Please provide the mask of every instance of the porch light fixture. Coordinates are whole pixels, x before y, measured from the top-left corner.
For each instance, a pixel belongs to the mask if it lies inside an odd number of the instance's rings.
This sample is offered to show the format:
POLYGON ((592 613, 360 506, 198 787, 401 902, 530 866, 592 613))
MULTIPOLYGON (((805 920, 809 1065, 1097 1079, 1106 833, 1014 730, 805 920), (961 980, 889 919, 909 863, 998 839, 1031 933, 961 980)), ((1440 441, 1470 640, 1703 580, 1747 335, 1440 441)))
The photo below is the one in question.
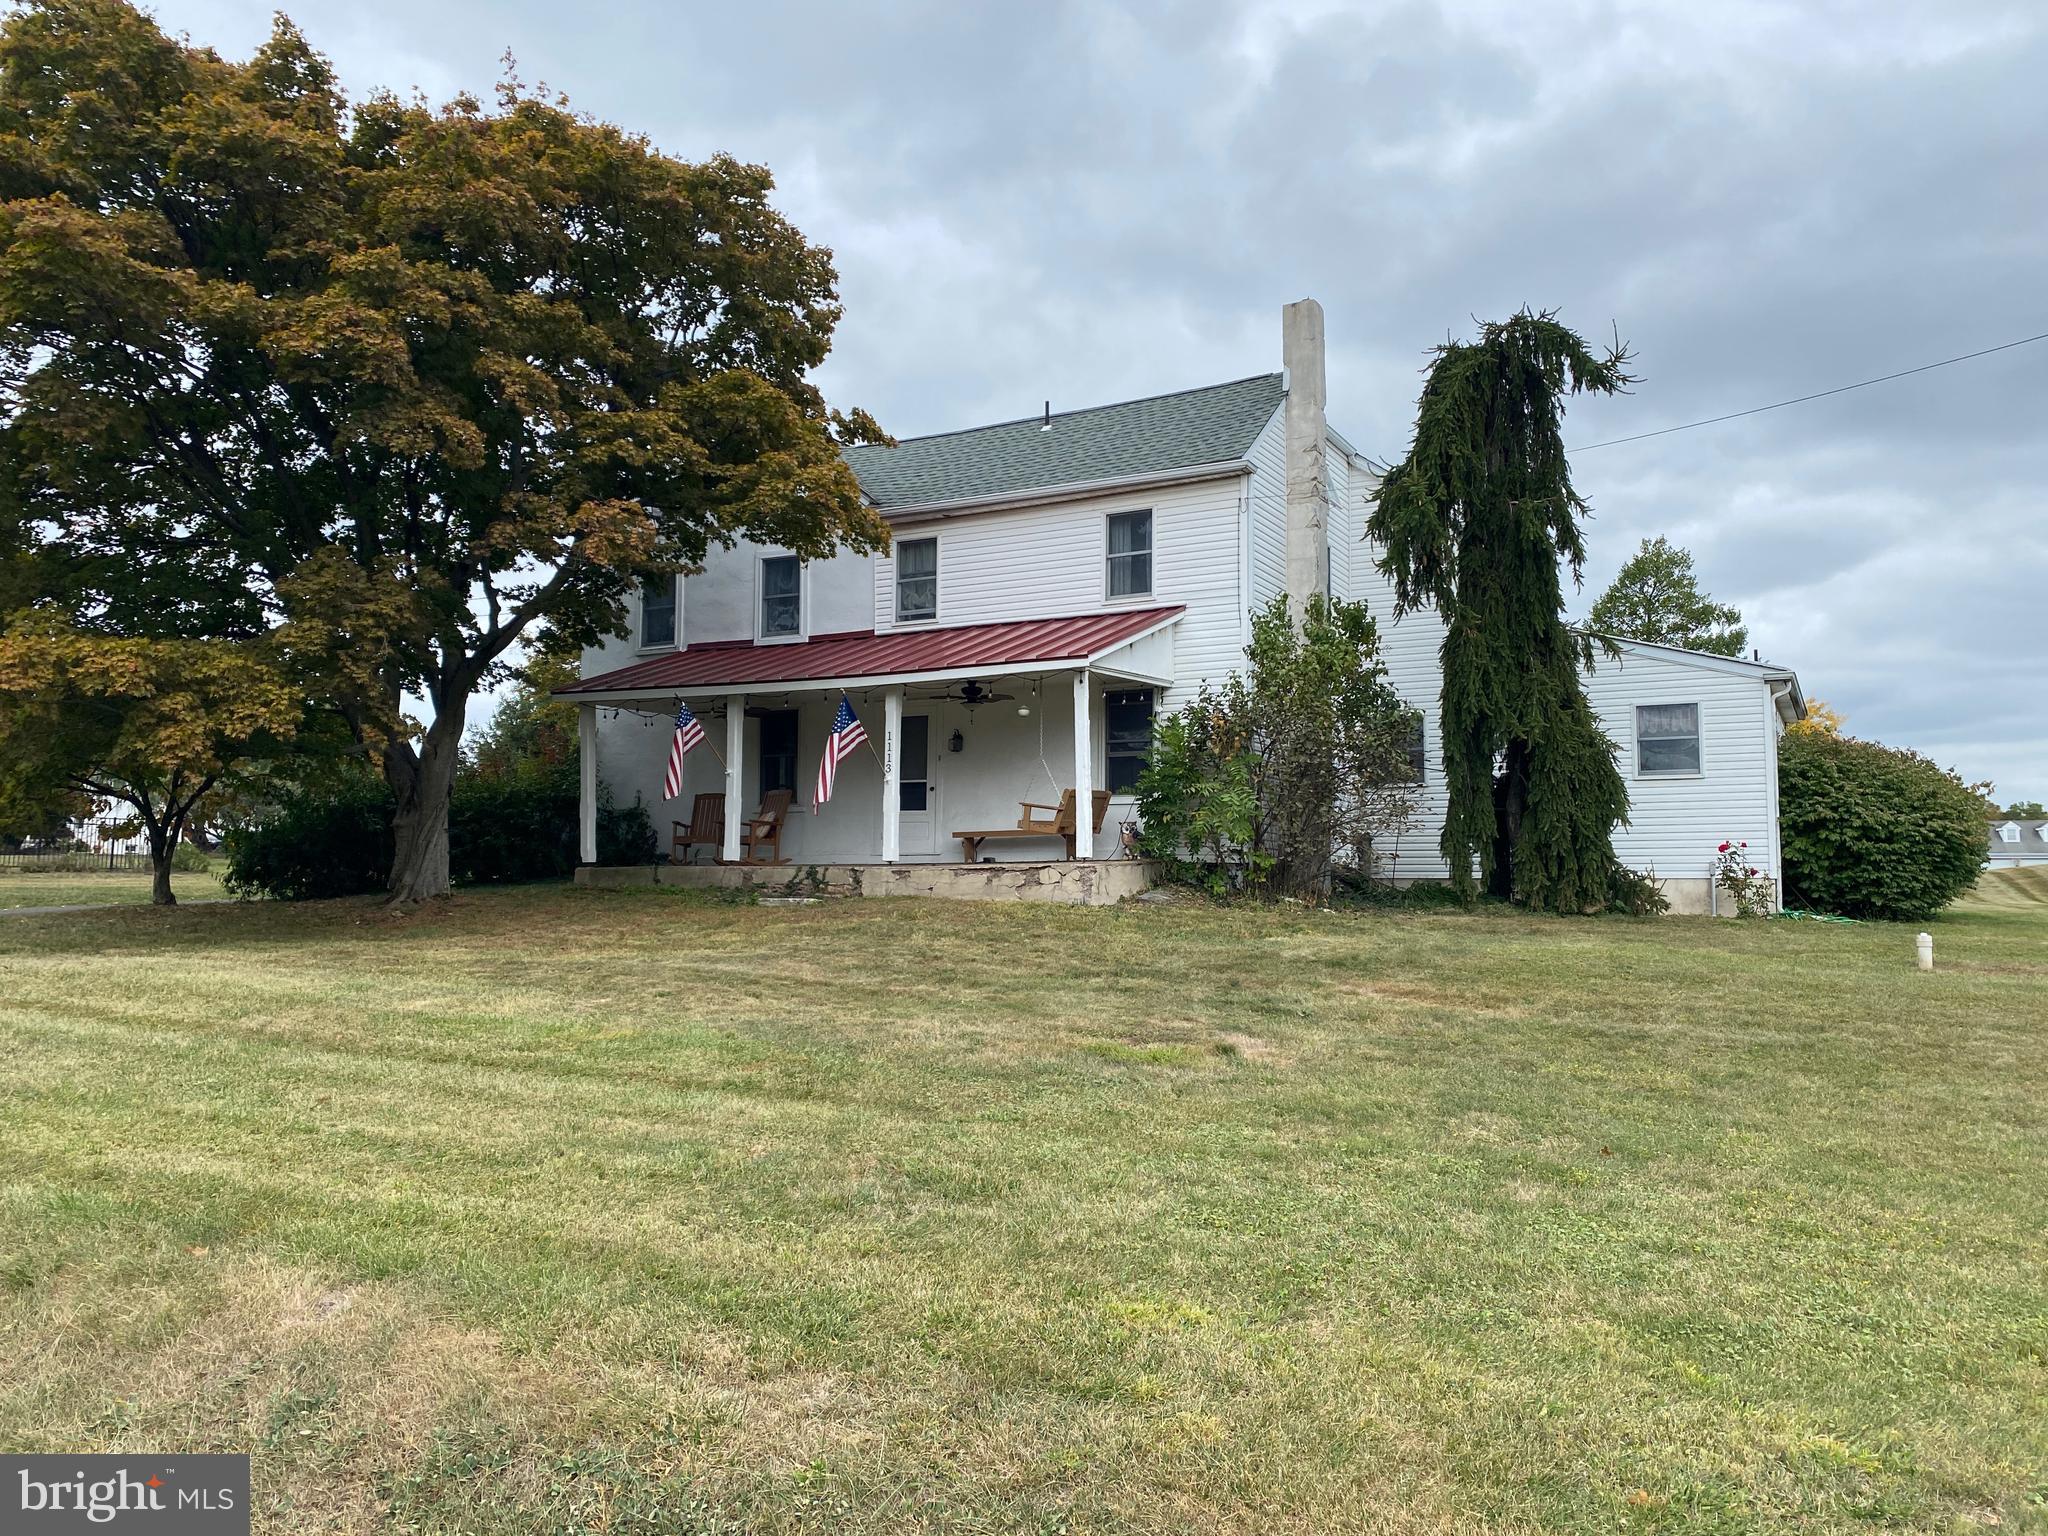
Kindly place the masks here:
POLYGON ((951 733, 948 745, 949 751, 955 754, 961 753, 964 748, 964 738, 962 732, 957 729, 951 733))

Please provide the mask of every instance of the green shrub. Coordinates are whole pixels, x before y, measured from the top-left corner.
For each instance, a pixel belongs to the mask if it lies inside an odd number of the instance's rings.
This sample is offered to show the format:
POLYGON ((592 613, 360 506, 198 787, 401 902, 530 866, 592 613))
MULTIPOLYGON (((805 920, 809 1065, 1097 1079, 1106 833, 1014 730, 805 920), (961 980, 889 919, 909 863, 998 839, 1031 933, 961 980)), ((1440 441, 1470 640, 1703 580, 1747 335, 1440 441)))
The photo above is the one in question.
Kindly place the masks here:
POLYGON ((1314 596, 1297 625, 1282 596, 1252 615, 1246 667, 1158 724, 1152 759, 1136 785, 1145 852, 1164 861, 1168 876, 1222 895, 1243 891, 1316 900, 1328 895, 1336 872, 1349 868, 1369 878, 1375 863, 1375 844, 1409 824, 1416 805, 1408 752, 1419 721, 1387 681, 1374 622, 1365 606, 1314 596))
POLYGON ((232 893, 290 900, 320 899, 356 895, 383 889, 388 880, 394 848, 391 827, 394 800, 384 783, 365 774, 287 791, 252 824, 230 829, 223 840, 228 866, 223 882, 232 893))
POLYGON ((1795 730, 1781 740, 1779 760, 1780 820, 1787 904, 1852 917, 1919 921, 1932 915, 1973 885, 1984 857, 1985 821, 1981 803, 1957 776, 1913 752, 1831 734, 1795 730))
MULTIPOLYGON (((336 782, 304 786, 285 795, 256 822, 228 833, 226 886, 235 893, 291 900, 332 898, 380 891, 387 885, 393 851, 391 794, 381 781, 362 774, 336 782)), ((577 865, 577 767, 572 763, 550 771, 503 776, 466 770, 458 775, 450 798, 450 877, 457 886, 567 878, 577 865)), ((598 820, 598 862, 606 864, 652 863, 659 847, 651 819, 640 803, 624 809, 601 803, 598 820)))
POLYGON ((211 860, 203 851, 189 843, 181 841, 173 852, 171 863, 174 871, 189 873, 204 873, 211 869, 211 860))

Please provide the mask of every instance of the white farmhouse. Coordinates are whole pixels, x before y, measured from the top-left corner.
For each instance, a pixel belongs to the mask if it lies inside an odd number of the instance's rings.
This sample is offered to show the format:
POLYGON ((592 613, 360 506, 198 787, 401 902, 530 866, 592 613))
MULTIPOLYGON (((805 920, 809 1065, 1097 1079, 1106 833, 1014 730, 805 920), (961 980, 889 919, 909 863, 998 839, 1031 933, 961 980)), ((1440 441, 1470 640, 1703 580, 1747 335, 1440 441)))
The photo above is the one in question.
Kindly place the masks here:
MULTIPOLYGON (((581 681, 561 693, 581 706, 584 778, 582 857, 592 863, 600 785, 619 803, 645 802, 676 861, 762 856, 749 817, 787 801, 774 851, 800 865, 896 866, 1028 857, 1049 866, 1113 856, 1156 718, 1241 663, 1251 612, 1284 591, 1299 601, 1317 589, 1366 602, 1378 619, 1392 683, 1425 714, 1423 814, 1391 855, 1398 878, 1441 877, 1442 755, 1435 749, 1441 625, 1432 613, 1394 619, 1392 595, 1362 534, 1374 482, 1367 460, 1325 420, 1322 310, 1308 299, 1283 311, 1283 370, 1168 395, 847 450, 864 492, 893 528, 892 551, 809 562, 753 544, 711 551, 703 570, 644 592, 631 631, 585 653, 581 681), (871 740, 841 767, 830 803, 813 803, 819 759, 843 694, 871 740), (702 720, 708 741, 688 756, 680 794, 665 800, 663 780, 678 703, 702 720), (1019 829, 1044 827, 1070 793, 1064 837, 1019 829), (981 830, 1005 834, 977 844, 958 835, 981 830), (1107 794, 1100 827, 1088 812, 1107 794)), ((1592 669, 1589 694, 1619 752, 1632 806, 1616 845, 1625 862, 1657 873, 1678 910, 1708 910, 1716 846, 1746 840, 1753 863, 1778 881, 1776 762, 1779 733, 1805 710, 1796 676, 1782 667, 1627 642, 1592 669)))

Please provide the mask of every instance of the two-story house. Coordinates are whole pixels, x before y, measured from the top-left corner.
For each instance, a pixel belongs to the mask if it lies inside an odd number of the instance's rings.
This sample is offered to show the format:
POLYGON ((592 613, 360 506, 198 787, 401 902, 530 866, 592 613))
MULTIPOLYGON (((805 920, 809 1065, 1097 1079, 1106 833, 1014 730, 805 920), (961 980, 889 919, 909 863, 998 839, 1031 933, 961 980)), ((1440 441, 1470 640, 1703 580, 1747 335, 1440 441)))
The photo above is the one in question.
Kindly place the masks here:
MULTIPOLYGON (((1440 624, 1432 613, 1394 619, 1391 591, 1362 535, 1374 481, 1369 463, 1325 418, 1323 312, 1309 299, 1283 311, 1283 370, 1150 398, 847 450, 852 468, 895 536, 889 553, 804 562, 782 550, 745 545, 711 552, 702 570, 644 592, 630 632, 585 653, 581 681, 561 693, 583 707, 583 859, 593 861, 598 789, 652 806, 664 835, 702 793, 751 812, 771 790, 794 792, 781 852, 804 865, 960 860, 959 830, 1015 826, 1021 804, 1111 794, 1103 834, 1078 817, 1075 854, 1082 861, 1111 854, 1158 717, 1242 663, 1251 612, 1284 591, 1298 600, 1319 589, 1367 602, 1378 619, 1392 682, 1426 717, 1420 818, 1391 855, 1398 878, 1440 878, 1441 756, 1435 750, 1440 624), (814 805, 811 786, 842 693, 860 716, 873 746, 846 762, 829 803, 814 805), (709 733, 672 801, 661 794, 677 702, 686 701, 709 733)), ((1629 780, 1631 821, 1616 839, 1624 860, 1662 875, 1678 909, 1707 910, 1714 850, 1723 839, 1747 840, 1756 863, 1777 878, 1776 750, 1779 731, 1804 711, 1796 676, 1773 666, 1632 643, 1594 668, 1588 686, 1629 780)), ((1058 843, 990 843, 983 856, 1062 858, 1058 843)), ((740 817, 726 816, 719 856, 740 858, 740 817)))

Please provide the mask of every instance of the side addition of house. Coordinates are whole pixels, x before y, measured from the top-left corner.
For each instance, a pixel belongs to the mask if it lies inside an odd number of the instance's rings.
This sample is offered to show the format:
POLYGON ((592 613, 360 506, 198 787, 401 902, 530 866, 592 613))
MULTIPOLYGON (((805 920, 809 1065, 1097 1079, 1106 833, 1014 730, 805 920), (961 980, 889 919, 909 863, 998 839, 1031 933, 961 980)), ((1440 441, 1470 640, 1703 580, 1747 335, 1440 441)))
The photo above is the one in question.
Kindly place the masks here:
MULTIPOLYGON (((760 814, 776 819, 774 852, 801 865, 890 864, 978 859, 1091 860, 1114 855, 1158 717, 1241 665, 1252 612, 1283 592, 1298 604, 1318 590, 1367 602, 1378 619, 1391 681, 1427 720, 1418 766, 1423 814, 1385 858, 1395 878, 1440 878, 1441 754, 1434 750, 1441 626, 1432 613, 1393 619, 1391 591, 1362 532, 1374 480, 1368 462, 1325 418, 1323 312, 1309 299, 1283 311, 1281 371, 1150 398, 846 450, 866 496, 893 528, 892 550, 806 562, 783 550, 746 545, 711 551, 702 570, 644 591, 629 632, 585 653, 581 680, 560 693, 581 706, 584 771, 582 859, 593 863, 598 797, 650 807, 664 853, 682 859, 759 857, 760 814), (829 802, 814 804, 816 771, 842 695, 863 722, 869 742, 843 763, 829 802), (677 704, 687 703, 709 736, 687 759, 680 794, 662 796, 677 704)), ((1631 819, 1616 841, 1626 861, 1656 869, 1679 908, 1706 909, 1713 849, 1724 837, 1749 841, 1759 867, 1777 877, 1776 747, 1779 730, 1803 711, 1796 678, 1785 669, 1631 643, 1595 668, 1588 687, 1630 779, 1631 819)))

